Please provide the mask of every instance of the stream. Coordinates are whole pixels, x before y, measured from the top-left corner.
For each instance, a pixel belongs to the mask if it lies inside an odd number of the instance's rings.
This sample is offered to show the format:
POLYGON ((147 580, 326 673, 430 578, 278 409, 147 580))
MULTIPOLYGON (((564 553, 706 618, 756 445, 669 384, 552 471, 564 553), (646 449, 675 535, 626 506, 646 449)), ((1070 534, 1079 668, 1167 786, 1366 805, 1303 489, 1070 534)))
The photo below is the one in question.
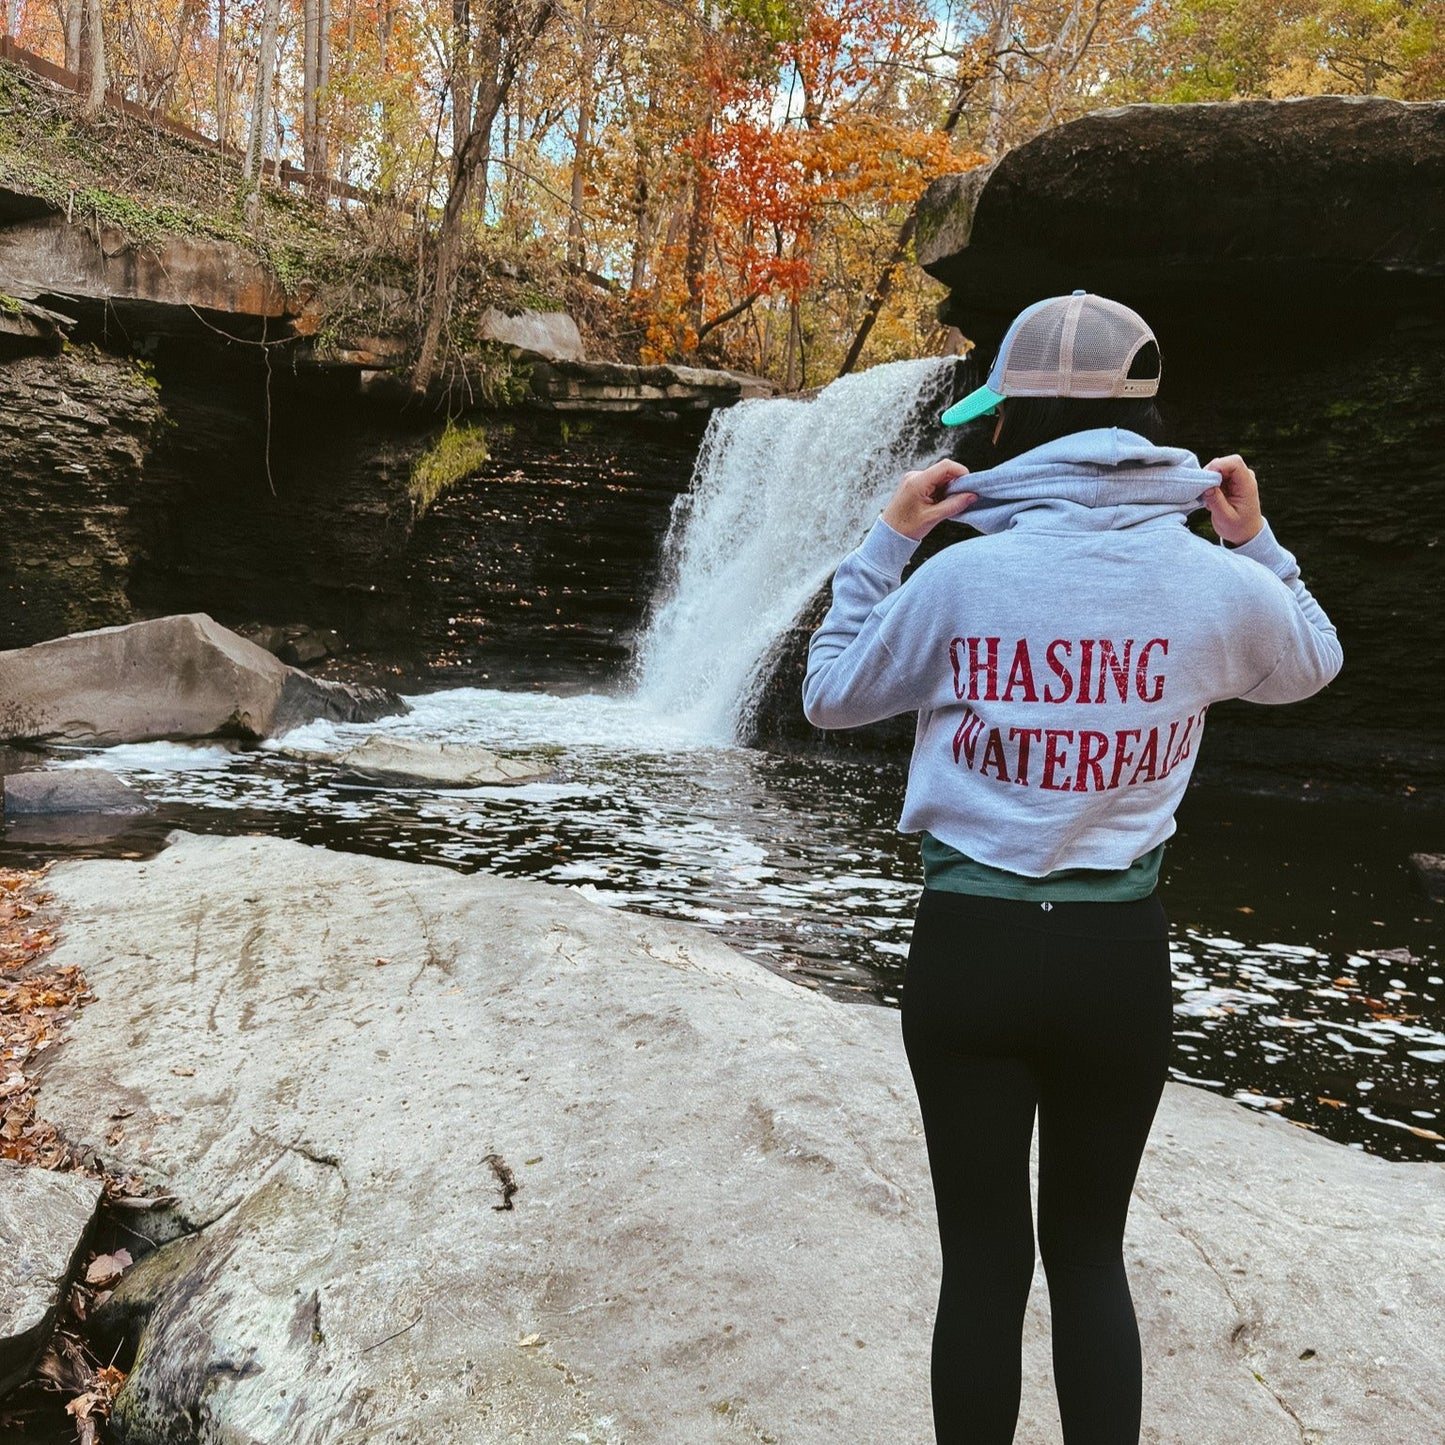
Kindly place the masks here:
MULTIPOLYGON (((149 818, 119 821, 111 839, 6 836, 0 858, 18 864, 73 852, 141 855, 161 846, 167 831, 265 832, 337 849, 548 881, 595 902, 700 924, 773 970, 841 998, 897 1006, 920 875, 916 840, 894 831, 904 780, 901 760, 794 756, 694 740, 628 697, 459 689, 413 697, 411 715, 362 728, 315 724, 255 750, 157 743, 71 753, 64 763, 114 769, 160 804, 149 818), (480 743, 550 770, 546 782, 462 791, 365 787, 342 782, 330 755, 374 732, 408 738, 480 743)), ((1445 1070, 1445 986, 1438 911, 1414 887, 1405 858, 1430 844, 1429 820, 1380 803, 1283 801, 1195 785, 1166 854, 1160 893, 1171 918, 1176 1022, 1172 1076, 1282 1116, 1352 1146, 1398 1159, 1445 1158, 1440 1082, 1445 1070)))

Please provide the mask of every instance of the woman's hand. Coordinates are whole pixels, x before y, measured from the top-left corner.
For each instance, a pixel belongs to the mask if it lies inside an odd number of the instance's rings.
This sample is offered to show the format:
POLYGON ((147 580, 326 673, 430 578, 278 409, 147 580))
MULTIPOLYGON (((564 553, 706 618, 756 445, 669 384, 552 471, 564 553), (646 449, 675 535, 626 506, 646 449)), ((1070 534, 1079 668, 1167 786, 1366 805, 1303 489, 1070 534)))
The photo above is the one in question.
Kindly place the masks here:
POLYGON ((1211 460, 1203 469, 1219 474, 1222 485, 1204 491, 1202 498, 1210 513, 1214 530, 1224 541, 1237 546, 1252 540, 1264 526, 1256 476, 1238 454, 1211 460))
POLYGON ((942 460, 921 471, 911 471, 904 475, 895 494, 882 513, 883 520, 896 531, 915 540, 921 540, 940 522, 958 516, 977 499, 977 494, 968 491, 949 496, 944 494, 950 483, 968 474, 967 468, 951 460, 942 460))

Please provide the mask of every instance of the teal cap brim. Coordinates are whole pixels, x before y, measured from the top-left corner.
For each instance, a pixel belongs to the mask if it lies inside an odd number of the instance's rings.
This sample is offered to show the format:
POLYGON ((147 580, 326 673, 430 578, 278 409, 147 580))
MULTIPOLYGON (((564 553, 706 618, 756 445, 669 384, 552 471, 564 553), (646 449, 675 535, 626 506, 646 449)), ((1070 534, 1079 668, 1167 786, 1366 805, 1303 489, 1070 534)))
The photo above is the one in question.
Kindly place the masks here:
POLYGON ((1006 398, 987 386, 982 386, 954 404, 941 414, 940 421, 944 426, 957 426, 993 412, 1006 398))

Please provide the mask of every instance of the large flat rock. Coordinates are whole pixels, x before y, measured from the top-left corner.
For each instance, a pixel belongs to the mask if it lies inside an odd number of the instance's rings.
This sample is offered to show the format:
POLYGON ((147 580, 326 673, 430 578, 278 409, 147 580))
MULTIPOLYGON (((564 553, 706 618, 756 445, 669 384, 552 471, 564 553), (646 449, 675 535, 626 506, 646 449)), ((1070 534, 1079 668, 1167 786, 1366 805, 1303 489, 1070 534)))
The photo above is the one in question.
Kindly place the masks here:
POLYGON ((153 807, 142 793, 104 769, 76 768, 13 773, 0 779, 0 811, 9 817, 90 814, 135 815, 151 811, 153 807))
POLYGON ((438 743, 374 735, 334 759, 346 778, 383 785, 456 788, 518 784, 537 780, 548 775, 531 763, 505 758, 483 747, 453 743, 438 743))
POLYGON ((103 1188, 99 1179, 23 1166, 0 1159, 0 1399, 22 1381, 48 1338, 55 1314, 78 1255, 85 1242, 103 1188))
POLYGON ((224 313, 279 318, 294 308, 277 276, 259 259, 232 243, 212 238, 173 233, 148 246, 137 246, 117 227, 101 224, 72 224, 59 214, 40 214, 0 227, 0 268, 14 294, 27 298, 76 298, 112 303, 132 301, 182 312, 196 308, 224 313))
POLYGON ((312 678, 198 612, 84 632, 0 653, 0 738, 102 744, 201 737, 222 734, 267 738, 321 717, 344 722, 367 721, 406 710, 399 697, 380 688, 361 688, 312 678))
MULTIPOLYGON (((182 837, 152 861, 63 863, 50 876, 65 924, 55 963, 82 963, 96 995, 45 1072, 39 1105, 67 1134, 174 1191, 195 1233, 129 1270, 111 1313, 149 1322, 143 1354, 116 1410, 116 1440, 321 1441, 751 1442, 796 1445, 929 1440, 928 1353, 939 1266, 925 1148, 895 1011, 835 1002, 771 974, 697 929, 599 908, 567 889, 316 850, 274 839, 182 837), (105 1148, 108 1119, 129 1109, 124 1143, 105 1148)), ((1147 1355, 1144 1440, 1155 1445, 1437 1443, 1445 1426, 1445 1167, 1373 1159, 1202 1092, 1170 1084, 1141 1171, 1126 1250, 1147 1355)), ((1021 1443, 1058 1445, 1041 1270, 1028 1313, 1021 1443)))

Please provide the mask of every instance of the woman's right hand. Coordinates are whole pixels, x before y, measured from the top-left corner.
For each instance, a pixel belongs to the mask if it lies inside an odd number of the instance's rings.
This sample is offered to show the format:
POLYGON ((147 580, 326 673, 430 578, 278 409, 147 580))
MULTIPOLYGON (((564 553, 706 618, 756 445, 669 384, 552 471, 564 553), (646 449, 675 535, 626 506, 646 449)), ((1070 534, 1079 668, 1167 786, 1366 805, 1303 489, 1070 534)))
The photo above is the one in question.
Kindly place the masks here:
POLYGON ((1264 524, 1256 476, 1239 455, 1233 454, 1209 461, 1203 469, 1220 475, 1221 484, 1204 492, 1201 497, 1210 512, 1214 531, 1225 541, 1237 547, 1251 540, 1262 530, 1264 524))
POLYGON ((968 474, 968 468, 946 458, 923 470, 909 472, 904 475, 895 494, 882 513, 883 521, 902 535, 920 541, 939 523, 958 516, 977 499, 977 494, 968 491, 946 496, 946 490, 950 483, 968 474))

